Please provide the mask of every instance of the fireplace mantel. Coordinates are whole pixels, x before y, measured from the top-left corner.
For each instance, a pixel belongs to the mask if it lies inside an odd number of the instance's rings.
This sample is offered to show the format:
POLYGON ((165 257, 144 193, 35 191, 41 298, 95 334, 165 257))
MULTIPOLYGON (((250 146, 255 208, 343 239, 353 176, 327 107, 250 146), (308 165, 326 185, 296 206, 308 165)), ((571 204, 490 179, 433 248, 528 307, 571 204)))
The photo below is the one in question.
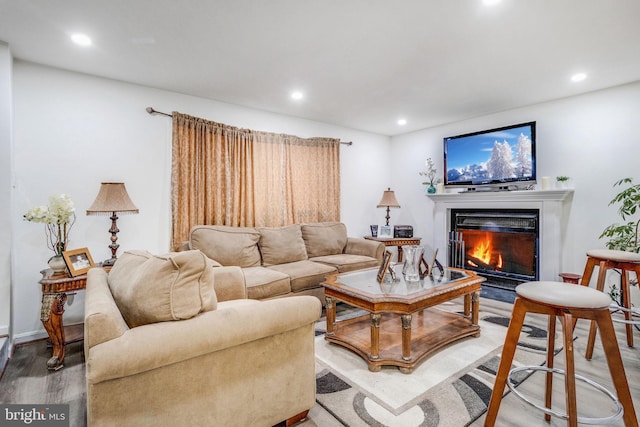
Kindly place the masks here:
POLYGON ((540 280, 559 280, 559 275, 562 263, 562 251, 570 204, 573 196, 573 189, 561 190, 536 190, 489 192, 449 193, 427 195, 434 203, 433 217, 434 227, 432 239, 434 249, 438 249, 440 262, 447 261, 447 241, 450 228, 450 209, 538 209, 540 213, 540 238, 539 242, 540 264, 540 280))

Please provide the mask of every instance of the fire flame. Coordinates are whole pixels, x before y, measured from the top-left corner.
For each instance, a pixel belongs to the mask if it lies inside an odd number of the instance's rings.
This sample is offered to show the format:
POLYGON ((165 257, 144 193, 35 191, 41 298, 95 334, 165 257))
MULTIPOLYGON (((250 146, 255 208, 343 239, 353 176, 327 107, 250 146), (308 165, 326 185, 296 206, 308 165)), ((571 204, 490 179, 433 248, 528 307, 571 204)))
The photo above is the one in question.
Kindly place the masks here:
MULTIPOLYGON (((491 264, 493 248, 491 239, 487 236, 483 242, 481 242, 474 247, 470 255, 488 265, 491 264)), ((496 263, 495 268, 498 269, 502 268, 503 262, 501 253, 498 253, 498 258, 496 263)))

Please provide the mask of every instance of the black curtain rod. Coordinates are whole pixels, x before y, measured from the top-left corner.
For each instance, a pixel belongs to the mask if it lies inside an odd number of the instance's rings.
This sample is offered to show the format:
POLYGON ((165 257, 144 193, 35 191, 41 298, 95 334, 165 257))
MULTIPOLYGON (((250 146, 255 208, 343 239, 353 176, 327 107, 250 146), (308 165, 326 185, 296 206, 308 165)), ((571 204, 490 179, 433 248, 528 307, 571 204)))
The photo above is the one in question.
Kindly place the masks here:
MULTIPOLYGON (((172 114, 170 114, 155 110, 153 107, 147 107, 146 110, 149 114, 158 114, 163 115, 169 117, 173 117, 172 114)), ((351 141, 345 142, 341 141, 340 140, 340 144, 351 146, 354 143, 351 141)))

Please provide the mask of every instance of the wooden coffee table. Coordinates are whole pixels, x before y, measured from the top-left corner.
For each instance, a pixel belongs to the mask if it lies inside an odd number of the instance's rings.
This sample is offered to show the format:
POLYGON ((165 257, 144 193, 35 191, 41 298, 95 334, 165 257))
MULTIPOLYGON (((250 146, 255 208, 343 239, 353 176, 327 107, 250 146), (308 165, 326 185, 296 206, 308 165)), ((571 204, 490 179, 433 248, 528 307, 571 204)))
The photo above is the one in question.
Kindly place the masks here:
POLYGON ((405 282, 400 271, 402 266, 398 265, 396 274, 401 281, 379 283, 376 278, 377 268, 350 273, 329 275, 323 284, 326 300, 327 341, 346 347, 361 356, 367 363, 370 371, 377 372, 385 365, 397 366, 404 373, 411 373, 418 363, 442 347, 468 336, 478 337, 480 333, 478 322, 479 300, 481 284, 486 279, 466 270, 446 268, 444 274, 426 278, 416 282, 405 282), (336 322, 335 299, 364 310, 370 314, 336 322), (464 296, 464 314, 447 312, 434 306, 464 296))

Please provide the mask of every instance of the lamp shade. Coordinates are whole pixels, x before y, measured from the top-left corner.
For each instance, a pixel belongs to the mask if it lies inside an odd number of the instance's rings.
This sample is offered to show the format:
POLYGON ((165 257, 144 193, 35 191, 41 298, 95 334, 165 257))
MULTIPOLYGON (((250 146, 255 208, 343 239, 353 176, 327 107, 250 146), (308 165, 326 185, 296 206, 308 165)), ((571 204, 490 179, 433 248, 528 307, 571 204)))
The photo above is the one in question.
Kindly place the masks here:
POLYGON ((377 206, 378 208, 382 207, 386 207, 399 208, 401 207, 398 202, 393 191, 388 188, 388 190, 385 190, 381 199, 378 205, 377 206))
POLYGON ((102 182, 99 192, 95 200, 89 209, 86 210, 87 215, 92 215, 109 214, 117 212, 120 213, 139 213, 139 209, 132 202, 126 190, 124 183, 120 182, 102 182))

